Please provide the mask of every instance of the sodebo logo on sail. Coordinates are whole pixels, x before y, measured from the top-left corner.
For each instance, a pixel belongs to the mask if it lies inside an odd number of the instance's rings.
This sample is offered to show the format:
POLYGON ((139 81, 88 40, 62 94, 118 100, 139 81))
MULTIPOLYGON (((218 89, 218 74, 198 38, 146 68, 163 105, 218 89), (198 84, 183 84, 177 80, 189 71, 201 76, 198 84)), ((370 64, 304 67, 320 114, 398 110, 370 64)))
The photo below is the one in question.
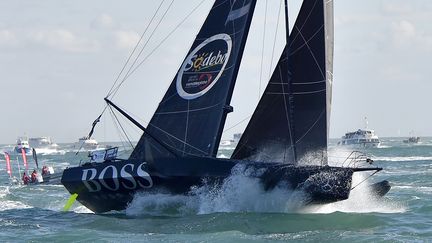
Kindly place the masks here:
POLYGON ((213 87, 221 76, 229 59, 231 53, 232 43, 231 37, 227 34, 217 34, 207 39, 195 48, 186 58, 180 69, 177 78, 176 86, 178 94, 183 98, 189 100, 197 98, 203 95, 213 87))
POLYGON ((94 168, 83 169, 82 176, 82 181, 84 185, 85 185, 89 192, 96 192, 100 191, 103 187, 107 189, 112 191, 116 191, 121 188, 125 189, 132 190, 139 188, 143 188, 144 189, 153 187, 153 182, 150 176, 147 172, 143 170, 143 166, 147 163, 143 162, 135 168, 135 164, 126 164, 121 167, 120 172, 114 165, 110 165, 103 168, 100 172, 94 168), (111 183, 107 183, 108 180, 111 183))

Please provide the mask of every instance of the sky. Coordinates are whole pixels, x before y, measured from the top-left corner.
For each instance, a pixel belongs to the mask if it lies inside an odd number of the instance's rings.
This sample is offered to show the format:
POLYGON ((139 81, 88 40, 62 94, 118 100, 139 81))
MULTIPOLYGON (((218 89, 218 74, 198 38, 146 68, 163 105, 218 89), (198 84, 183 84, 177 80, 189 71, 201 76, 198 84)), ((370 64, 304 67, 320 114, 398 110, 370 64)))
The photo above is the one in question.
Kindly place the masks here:
MULTIPOLYGON (((3 110, 0 121, 0 144, 13 144, 18 136, 49 136, 56 142, 74 142, 89 132, 92 123, 104 108, 104 98, 161 1, 149 0, 129 0, 119 1, 109 0, 75 1, 55 0, 1 0, 0 5, 0 104, 3 110)), ((349 131, 364 127, 364 117, 368 117, 369 125, 380 137, 397 136, 408 136, 411 131, 420 136, 432 136, 432 113, 429 106, 432 102, 432 89, 430 59, 432 52, 432 0, 339 0, 334 2, 335 10, 335 46, 333 96, 330 131, 330 137, 337 138, 349 131)), ((205 0, 190 17, 167 39, 162 41, 201 0, 176 0, 144 50, 142 57, 146 56, 161 44, 126 81, 113 100, 144 124, 148 122, 182 62, 214 1, 205 0)), ((247 124, 247 118, 251 115, 284 45, 283 15, 278 22, 279 0, 268 0, 267 15, 265 19, 265 0, 258 1, 232 101, 235 110, 228 117, 223 138, 230 138, 233 133, 242 131, 247 124), (263 66, 261 79, 261 61, 263 66)), ((110 116, 105 115, 96 129, 94 136, 99 141, 119 141, 119 136, 110 116)), ((292 25, 301 0, 291 0, 290 5, 290 22, 292 25)), ((133 140, 138 139, 141 133, 131 125, 125 125, 133 140)), ((166 9, 171 1, 166 1, 162 9, 166 9)))

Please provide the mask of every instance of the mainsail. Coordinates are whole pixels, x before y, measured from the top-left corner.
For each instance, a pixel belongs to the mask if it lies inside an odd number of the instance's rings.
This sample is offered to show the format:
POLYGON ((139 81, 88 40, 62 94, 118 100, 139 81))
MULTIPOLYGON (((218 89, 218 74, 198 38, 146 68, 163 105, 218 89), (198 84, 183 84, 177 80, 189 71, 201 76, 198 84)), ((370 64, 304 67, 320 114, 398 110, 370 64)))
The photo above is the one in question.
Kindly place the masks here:
POLYGON ((330 111, 333 36, 333 14, 331 1, 319 0, 304 0, 288 42, 265 91, 242 137, 233 154, 232 158, 239 159, 247 159, 257 161, 265 161, 291 163, 298 163, 318 159, 322 164, 327 164, 328 115, 330 111))
POLYGON ((229 105, 245 44, 256 1, 252 0, 216 0, 206 20, 178 72, 148 125, 146 132, 141 138, 131 155, 131 159, 144 159, 151 163, 155 158, 173 156, 169 149, 177 155, 215 156, 216 155, 227 113, 231 112, 233 108, 229 105))
POLYGON ((292 125, 292 114, 291 97, 288 73, 287 71, 288 61, 286 47, 281 57, 269 82, 253 115, 232 156, 233 159, 246 159, 254 161, 266 161, 288 163, 293 163, 295 159, 294 135, 292 125))

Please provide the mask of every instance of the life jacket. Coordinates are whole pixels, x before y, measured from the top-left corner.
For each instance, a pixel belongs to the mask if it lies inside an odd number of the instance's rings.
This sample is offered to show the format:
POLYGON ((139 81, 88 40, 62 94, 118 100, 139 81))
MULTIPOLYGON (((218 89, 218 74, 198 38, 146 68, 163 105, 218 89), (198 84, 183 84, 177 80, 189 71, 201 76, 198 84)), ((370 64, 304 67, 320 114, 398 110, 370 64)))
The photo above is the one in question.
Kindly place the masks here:
POLYGON ((44 166, 42 170, 42 175, 48 175, 49 173, 48 168, 44 166))
POLYGON ((26 175, 24 175, 22 179, 24 184, 27 185, 29 182, 30 178, 26 175))
POLYGON ((31 176, 31 180, 32 182, 36 182, 37 180, 37 174, 36 173, 32 173, 31 176))

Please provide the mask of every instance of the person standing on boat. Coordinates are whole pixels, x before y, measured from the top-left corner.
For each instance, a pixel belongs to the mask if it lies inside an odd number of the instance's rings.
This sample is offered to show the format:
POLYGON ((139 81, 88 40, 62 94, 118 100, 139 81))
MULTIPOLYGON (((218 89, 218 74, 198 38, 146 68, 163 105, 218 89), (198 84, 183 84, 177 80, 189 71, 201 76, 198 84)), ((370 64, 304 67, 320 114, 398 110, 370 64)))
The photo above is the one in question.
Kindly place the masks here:
POLYGON ((31 175, 31 182, 33 183, 37 182, 37 174, 36 170, 34 170, 31 175))
POLYGON ((49 175, 49 171, 47 166, 43 166, 42 171, 42 176, 47 175, 49 175))
POLYGON ((30 179, 26 173, 25 171, 22 178, 22 180, 24 184, 24 185, 28 185, 28 184, 30 180, 30 179))

